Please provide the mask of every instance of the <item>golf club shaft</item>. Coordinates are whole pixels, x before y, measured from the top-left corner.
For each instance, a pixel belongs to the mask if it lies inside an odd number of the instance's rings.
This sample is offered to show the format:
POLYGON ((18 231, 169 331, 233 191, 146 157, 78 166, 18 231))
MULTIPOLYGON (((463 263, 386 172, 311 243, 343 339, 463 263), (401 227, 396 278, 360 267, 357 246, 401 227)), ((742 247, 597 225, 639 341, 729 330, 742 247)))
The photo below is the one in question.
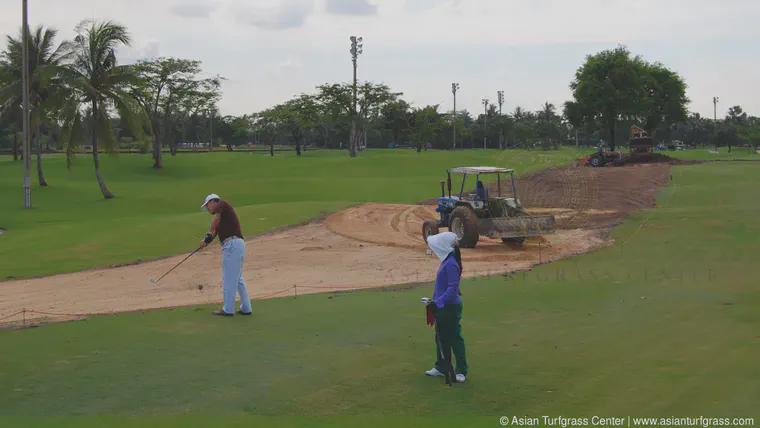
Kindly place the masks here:
POLYGON ((166 276, 183 263, 193 255, 198 252, 201 248, 200 246, 199 248, 195 250, 191 253, 184 259, 181 261, 170 270, 160 277, 156 282, 157 283, 166 276))
POLYGON ((449 357, 449 359, 445 358, 448 352, 444 349, 443 344, 442 336, 441 332, 437 318, 436 319, 435 324, 437 345, 438 345, 440 357, 441 360, 446 367, 443 367, 445 380, 448 385, 452 387, 454 379, 452 378, 453 367, 449 357))

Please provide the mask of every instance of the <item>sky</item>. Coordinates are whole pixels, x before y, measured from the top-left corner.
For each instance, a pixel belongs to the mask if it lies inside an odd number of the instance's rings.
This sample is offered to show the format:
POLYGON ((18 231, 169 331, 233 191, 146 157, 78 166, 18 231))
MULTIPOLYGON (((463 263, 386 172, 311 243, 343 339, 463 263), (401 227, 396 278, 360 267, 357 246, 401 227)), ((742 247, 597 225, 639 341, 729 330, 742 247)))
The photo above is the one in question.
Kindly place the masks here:
MULTIPOLYGON (((201 60, 206 74, 226 77, 220 107, 222 114, 239 115, 259 111, 327 82, 349 82, 352 78, 349 36, 363 36, 363 52, 358 61, 359 80, 386 83, 414 105, 440 104, 441 110, 452 110, 451 83, 458 82, 457 110, 482 111, 482 99, 497 103, 497 90, 505 91, 504 112, 511 112, 516 106, 537 111, 546 100, 559 107, 572 96, 568 86, 587 55, 622 44, 651 63, 657 60, 682 75, 688 86, 689 110, 713 117, 713 97, 719 97, 718 116, 722 117, 730 106, 740 105, 749 113, 760 117, 760 0, 479 0, 29 0, 29 25, 58 28, 60 37, 74 38, 76 24, 85 19, 112 20, 129 27, 134 43, 118 52, 119 62, 130 63, 146 57, 167 56, 201 60)), ((0 0, 0 33, 17 35, 21 19, 21 0, 0 0)))

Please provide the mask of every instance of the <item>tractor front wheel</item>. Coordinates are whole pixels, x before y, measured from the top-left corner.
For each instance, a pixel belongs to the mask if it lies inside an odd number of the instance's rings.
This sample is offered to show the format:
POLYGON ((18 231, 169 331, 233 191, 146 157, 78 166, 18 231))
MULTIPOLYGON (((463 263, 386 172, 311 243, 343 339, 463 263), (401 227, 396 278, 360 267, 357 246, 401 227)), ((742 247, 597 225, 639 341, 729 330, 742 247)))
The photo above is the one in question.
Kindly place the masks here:
POLYGON ((476 214, 469 207, 457 207, 452 213, 449 228, 450 231, 456 234, 461 248, 474 248, 477 244, 479 239, 478 222, 476 214))
POLYGON ((429 236, 437 235, 439 233, 439 229, 436 220, 424 220, 422 228, 422 237, 427 245, 427 240, 429 236))
POLYGON ((592 156, 589 160, 589 164, 593 167, 599 167, 604 166, 604 162, 602 158, 599 156, 592 156))

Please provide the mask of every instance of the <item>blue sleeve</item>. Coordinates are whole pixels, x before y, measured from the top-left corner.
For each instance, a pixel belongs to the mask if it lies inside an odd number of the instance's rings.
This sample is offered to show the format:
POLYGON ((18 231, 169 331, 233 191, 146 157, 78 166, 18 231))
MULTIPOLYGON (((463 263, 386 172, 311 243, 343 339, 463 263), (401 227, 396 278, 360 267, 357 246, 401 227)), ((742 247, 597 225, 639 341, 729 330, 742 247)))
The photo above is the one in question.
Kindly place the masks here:
POLYGON ((438 308, 443 308, 445 302, 453 302, 458 295, 459 283, 460 283, 459 270, 458 266, 453 264, 448 264, 444 271, 446 278, 446 283, 445 281, 446 288, 444 292, 435 302, 438 308))

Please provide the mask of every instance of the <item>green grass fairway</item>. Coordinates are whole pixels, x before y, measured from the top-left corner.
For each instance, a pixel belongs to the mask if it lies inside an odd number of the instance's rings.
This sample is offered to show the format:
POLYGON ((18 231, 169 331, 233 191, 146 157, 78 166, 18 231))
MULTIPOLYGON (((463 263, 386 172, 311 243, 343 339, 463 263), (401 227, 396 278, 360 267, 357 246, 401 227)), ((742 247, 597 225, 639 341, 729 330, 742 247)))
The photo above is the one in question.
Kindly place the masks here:
POLYGON ((23 210, 23 163, 0 157, 0 198, 4 201, 0 224, 7 232, 0 237, 0 279, 53 274, 174 254, 194 249, 205 233, 210 217, 198 210, 205 196, 213 192, 232 202, 240 215, 244 233, 251 235, 277 227, 301 222, 355 203, 367 201, 409 203, 438 196, 445 168, 463 165, 483 165, 508 166, 524 172, 568 162, 580 156, 573 148, 560 151, 539 152, 523 151, 464 151, 450 152, 430 151, 421 153, 405 150, 369 150, 351 160, 345 151, 306 152, 300 159, 293 153, 279 153, 274 157, 259 153, 203 153, 166 156, 164 170, 151 170, 151 155, 103 156, 102 168, 107 187, 118 196, 110 201, 103 200, 96 182, 91 156, 78 156, 71 171, 66 169, 63 156, 44 157, 44 170, 50 188, 38 188, 36 184, 36 166, 33 175, 33 210, 23 210))
POLYGON ((756 160, 760 161, 760 154, 756 153, 754 148, 749 150, 745 147, 733 147, 729 154, 727 147, 722 147, 717 150, 718 154, 711 153, 708 151, 715 151, 713 147, 676 151, 672 150, 658 151, 656 152, 675 158, 689 160, 756 160))
MULTIPOLYGON (((465 281, 461 287, 465 304, 463 326, 471 372, 467 382, 450 388, 424 374, 434 359, 432 329, 426 326, 420 298, 432 293, 429 283, 414 289, 306 296, 254 302, 254 318, 221 319, 210 315, 207 307, 94 317, 89 320, 0 333, 0 416, 108 416, 108 426, 153 426, 168 417, 203 415, 211 426, 229 416, 229 426, 277 425, 279 420, 267 417, 284 415, 283 426, 375 426, 367 421, 393 426, 498 426, 498 416, 633 417, 753 417, 760 422, 760 264, 758 260, 760 166, 753 163, 717 163, 673 167, 673 185, 660 191, 657 209, 634 214, 613 231, 618 244, 600 251, 535 268, 525 274, 465 281), (115 416, 152 417, 147 422, 115 416), (246 414, 261 416, 247 421, 246 414)), ((416 198, 427 177, 393 178, 376 184, 377 199, 388 198, 393 187, 418 180, 402 198, 416 198)), ((372 171, 367 167, 354 173, 375 177, 382 168, 372 171)), ((188 189, 188 212, 194 208, 194 190, 188 189)), ((46 425, 17 419, 17 424, 46 425)))

